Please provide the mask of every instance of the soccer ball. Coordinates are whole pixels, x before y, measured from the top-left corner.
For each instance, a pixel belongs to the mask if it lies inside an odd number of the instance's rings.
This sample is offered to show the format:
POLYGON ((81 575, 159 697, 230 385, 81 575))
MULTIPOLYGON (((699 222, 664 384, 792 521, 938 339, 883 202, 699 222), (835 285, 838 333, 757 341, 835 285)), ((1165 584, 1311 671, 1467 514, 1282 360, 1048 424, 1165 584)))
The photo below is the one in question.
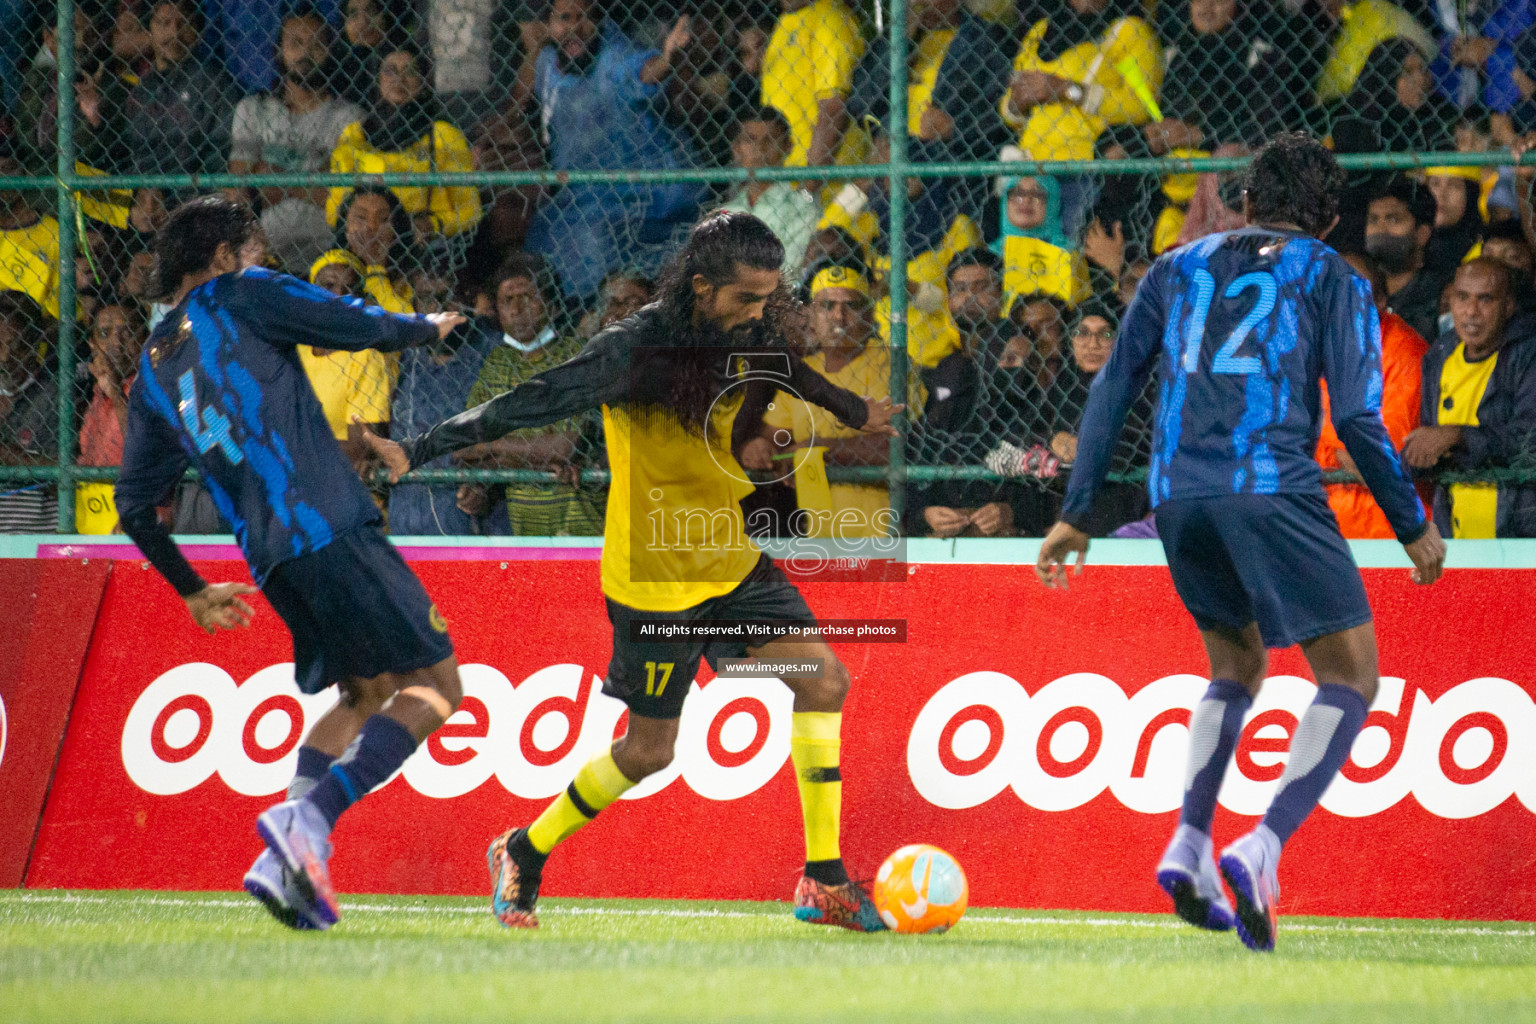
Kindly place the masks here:
POLYGON ((872 891, 874 904, 887 927, 902 934, 942 933, 958 922, 966 910, 968 898, 968 884, 962 868, 951 855, 933 845, 915 844, 899 848, 879 868, 872 891))

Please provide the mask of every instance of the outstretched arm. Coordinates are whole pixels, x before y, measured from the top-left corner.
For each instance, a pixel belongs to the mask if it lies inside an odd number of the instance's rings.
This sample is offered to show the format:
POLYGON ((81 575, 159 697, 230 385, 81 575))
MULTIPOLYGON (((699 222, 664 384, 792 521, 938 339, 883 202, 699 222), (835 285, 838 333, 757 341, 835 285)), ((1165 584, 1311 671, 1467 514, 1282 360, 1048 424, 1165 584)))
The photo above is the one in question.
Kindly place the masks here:
POLYGON ((242 286, 231 291, 229 303, 231 310, 261 324, 271 341, 290 345, 307 344, 326 349, 396 351, 424 344, 444 336, 465 321, 457 312, 418 316, 391 313, 357 299, 342 299, 320 288, 291 277, 259 269, 246 270, 242 286))
POLYGON ((365 430, 362 436, 389 470, 392 483, 411 467, 423 465, 442 455, 495 440, 516 429, 549 425, 604 405, 620 401, 628 395, 629 351, 611 337, 597 336, 572 360, 536 375, 523 384, 484 403, 433 426, 420 436, 396 442, 383 439, 365 430))

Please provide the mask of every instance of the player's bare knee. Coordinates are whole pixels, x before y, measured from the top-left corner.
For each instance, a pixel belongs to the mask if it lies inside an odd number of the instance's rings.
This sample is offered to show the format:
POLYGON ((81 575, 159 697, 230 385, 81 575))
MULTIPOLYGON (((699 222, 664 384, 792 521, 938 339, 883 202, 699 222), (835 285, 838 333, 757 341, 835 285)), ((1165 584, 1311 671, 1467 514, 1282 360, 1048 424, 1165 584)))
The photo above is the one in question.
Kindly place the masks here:
POLYGON ((850 674, 842 662, 834 657, 826 660, 822 676, 817 681, 818 704, 830 710, 841 709, 851 686, 850 674))

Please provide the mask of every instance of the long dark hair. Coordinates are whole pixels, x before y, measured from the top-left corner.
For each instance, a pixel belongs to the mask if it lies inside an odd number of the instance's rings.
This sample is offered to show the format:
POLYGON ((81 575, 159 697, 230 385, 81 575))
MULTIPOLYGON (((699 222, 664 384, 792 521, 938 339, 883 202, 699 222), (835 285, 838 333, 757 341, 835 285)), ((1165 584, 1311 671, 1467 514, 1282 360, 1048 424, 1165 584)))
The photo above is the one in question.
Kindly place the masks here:
POLYGON ((664 271, 657 289, 663 336, 672 340, 675 349, 665 354, 672 382, 666 406, 688 432, 704 433, 711 408, 722 390, 723 349, 731 347, 752 348, 781 347, 802 337, 806 329, 802 310, 782 281, 766 302, 762 320, 726 333, 710 323, 695 323, 696 299, 692 282, 696 274, 718 288, 734 283, 741 266, 759 270, 780 270, 784 257, 784 247, 772 230, 757 217, 741 212, 723 211, 710 215, 694 227, 682 251, 664 271))
POLYGON ((153 244, 154 260, 153 280, 159 297, 174 295, 186 275, 199 273, 209 267, 220 245, 226 243, 237 252, 251 236, 257 223, 254 213, 245 205, 216 194, 195 198, 177 207, 157 235, 153 244))
POLYGON ((387 270, 393 275, 399 275, 409 268, 411 250, 415 241, 415 232, 413 220, 393 191, 385 186, 364 184, 357 187, 346 196, 338 207, 335 231, 336 247, 351 252, 347 234, 347 220, 350 209, 357 198, 362 195, 378 195, 384 198, 390 212, 390 220, 396 237, 387 255, 387 270))

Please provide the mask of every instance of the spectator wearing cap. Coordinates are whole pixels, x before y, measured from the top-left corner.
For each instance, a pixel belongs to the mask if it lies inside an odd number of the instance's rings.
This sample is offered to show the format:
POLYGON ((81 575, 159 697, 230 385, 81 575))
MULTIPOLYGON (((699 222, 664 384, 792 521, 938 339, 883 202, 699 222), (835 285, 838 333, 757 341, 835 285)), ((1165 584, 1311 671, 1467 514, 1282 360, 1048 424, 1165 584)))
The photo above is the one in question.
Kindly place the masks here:
MULTIPOLYGON (((465 172, 475 170, 473 156, 464 133, 447 121, 428 84, 425 57, 410 47, 399 47, 384 55, 380 62, 377 88, 367 117, 344 128, 329 159, 331 173, 374 175, 395 172, 465 172)), ((480 221, 481 209, 478 189, 472 186, 395 186, 391 190, 411 219, 417 244, 435 237, 456 237, 470 230, 480 221)), ((333 225, 338 221, 340 208, 352 190, 343 186, 331 189, 326 206, 327 220, 333 225)))
MULTIPOLYGON (((595 436, 595 418, 588 414, 544 426, 517 430, 499 439, 462 450, 456 458, 471 468, 503 468, 554 471, 558 482, 507 484, 505 505, 512 536, 597 536, 603 533, 606 493, 578 484, 579 460, 595 436)), ((494 308, 493 317, 477 319, 474 330, 490 337, 488 351, 463 406, 470 409, 517 387, 544 370, 572 359, 583 349, 582 340, 564 332, 556 315, 561 299, 541 262, 517 253, 502 264, 485 285, 494 308)), ((459 489, 460 508, 474 518, 493 513, 490 488, 472 483, 459 489)))
MULTIPOLYGON (((742 450, 743 465, 752 470, 782 466, 768 451, 792 455, 797 500, 807 536, 840 539, 889 535, 891 522, 889 489, 882 485, 826 482, 825 466, 883 466, 889 463, 889 440, 846 427, 830 413, 780 391, 763 418, 763 437, 769 446, 749 441, 752 451, 742 450)), ((816 351, 805 360, 808 366, 833 384, 878 399, 891 397, 891 350, 874 339, 871 283, 858 267, 833 264, 818 269, 810 284, 810 329, 816 351)), ((919 417, 927 395, 916 373, 909 373, 906 396, 893 399, 906 404, 911 417, 919 417)))
MULTIPOLYGON (((959 0, 913 0, 908 9, 909 50, 907 128, 910 155, 918 161, 990 161, 1010 135, 998 113, 997 102, 1008 76, 1011 45, 1000 27, 983 20, 959 0)), ((889 120, 889 41, 883 34, 873 39, 855 70, 847 108, 855 124, 870 116, 883 122, 889 120)))
MULTIPOLYGON (((599 0, 554 0, 547 20, 524 25, 530 44, 520 77, 521 88, 535 105, 551 167, 558 170, 674 170, 694 165, 696 156, 664 117, 664 86, 691 39, 690 19, 683 15, 670 29, 659 51, 638 46, 605 13, 599 0)), ((616 184, 568 184, 540 208, 529 231, 527 249, 545 255, 567 298, 587 304, 608 272, 631 264, 654 272, 669 258, 679 234, 692 224, 705 190, 695 183, 636 185, 616 184)))
MULTIPOLYGON (((353 420, 355 416, 380 436, 388 436, 390 420, 390 394, 393 375, 388 356, 375 350, 345 351, 298 345, 299 358, 334 436, 353 463, 361 469, 368 461, 368 448, 353 420)), ((339 296, 357 297, 364 268, 353 254, 333 249, 319 257, 309 270, 309 281, 339 296)))
MULTIPOLYGON (((331 78, 334 72, 332 29, 317 10, 294 13, 283 19, 276 53, 280 75, 273 89, 243 98, 234 110, 229 167, 232 174, 324 171, 346 127, 364 118, 359 106, 334 96, 331 78)), ((265 207, 260 218, 272 249, 283 266, 299 271, 308 266, 328 248, 332 232, 324 215, 328 191, 322 188, 267 186, 260 190, 265 207)))
POLYGON ((238 96, 233 82, 218 63, 202 58, 196 52, 203 28, 203 12, 194 0, 159 0, 151 8, 149 31, 152 53, 149 69, 127 93, 124 105, 131 171, 142 174, 208 174, 227 170, 232 114, 238 96))
MULTIPOLYGON (((751 213, 769 226, 783 243, 785 252, 783 271, 791 278, 798 274, 811 236, 816 227, 820 212, 815 199, 788 181, 748 180, 719 209, 751 213)), ((738 120, 732 144, 734 166, 751 170, 783 166, 791 144, 790 127, 783 114, 774 108, 759 108, 738 120)))
POLYGON ((856 163, 865 155, 865 138, 860 131, 850 131, 847 101, 853 85, 853 72, 866 48, 857 18, 843 0, 781 0, 782 11, 771 33, 763 60, 761 104, 782 111, 791 127, 791 146, 785 165, 811 167, 856 163))
MULTIPOLYGON (((1422 362, 1429 345, 1403 321, 1385 308, 1386 282, 1375 262, 1360 254, 1346 254, 1344 258, 1370 284, 1380 320, 1383 381, 1380 413, 1394 447, 1399 448, 1420 422, 1422 362)), ((1353 461, 1332 426, 1326 382, 1322 382, 1319 412, 1320 434, 1316 458, 1325 471, 1344 471, 1356 477, 1350 482, 1326 484, 1328 499, 1346 539, 1395 539, 1388 520, 1358 476, 1353 461)))
POLYGON ((1434 199, 1427 188, 1402 175, 1393 175, 1368 205, 1364 251, 1377 263, 1386 278, 1389 309, 1404 319, 1411 328, 1425 338, 1439 337, 1440 295, 1450 282, 1453 271, 1426 265, 1425 250, 1433 231, 1436 211, 1434 199))
MULTIPOLYGON (((1457 272, 1451 294, 1453 329, 1431 346, 1423 361, 1421 425, 1409 434, 1402 448, 1403 461, 1415 470, 1478 471, 1528 463, 1536 447, 1536 346, 1530 318, 1515 318, 1507 266, 1486 256, 1465 263, 1457 272)), ((1458 538, 1536 537, 1536 487, 1520 483, 1472 482, 1437 485, 1434 500, 1435 522, 1450 536, 1458 538)))
MULTIPOLYGON (((144 323, 138 308, 132 304, 109 303, 100 307, 93 318, 89 337, 91 358, 89 366, 94 384, 80 431, 78 465, 94 467, 120 466, 128 411, 128 393, 137 374, 137 364, 145 339, 144 323)), ((76 533, 99 534, 119 532, 111 481, 79 481, 76 486, 76 533)))

